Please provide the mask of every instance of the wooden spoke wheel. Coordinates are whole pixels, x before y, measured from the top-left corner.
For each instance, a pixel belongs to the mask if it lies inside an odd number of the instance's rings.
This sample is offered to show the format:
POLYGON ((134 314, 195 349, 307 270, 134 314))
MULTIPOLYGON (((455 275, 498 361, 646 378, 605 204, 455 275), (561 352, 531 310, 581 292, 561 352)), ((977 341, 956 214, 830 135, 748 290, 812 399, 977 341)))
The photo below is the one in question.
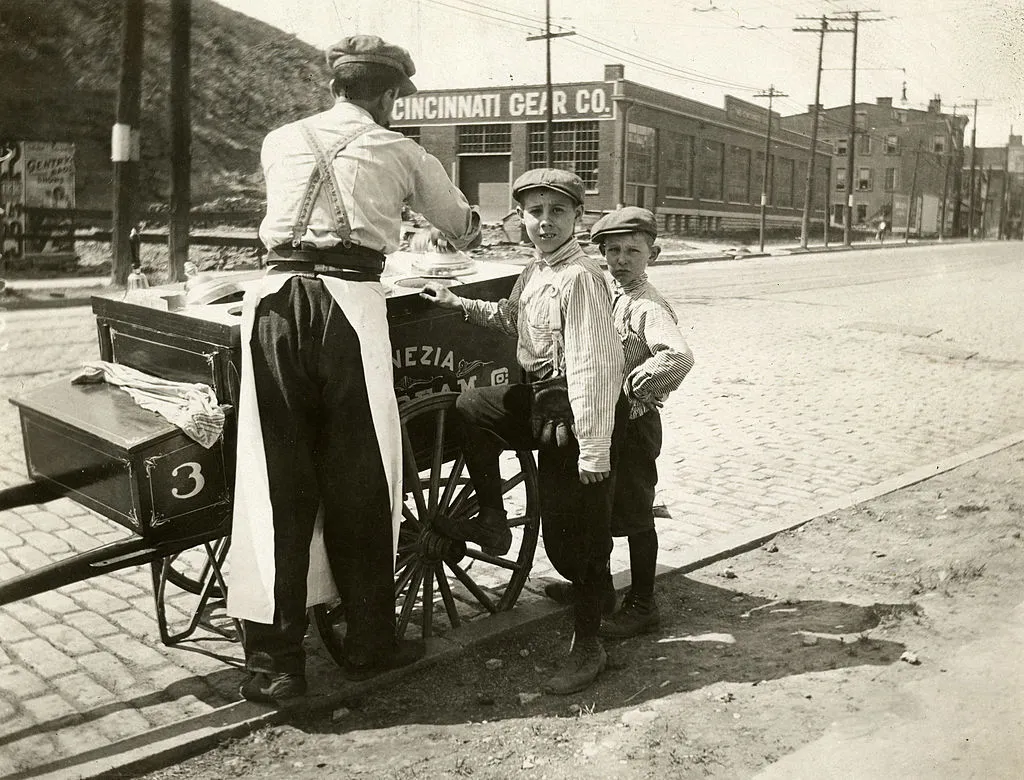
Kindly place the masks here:
MULTIPOLYGON (((395 588, 398 637, 417 629, 425 639, 434 633, 437 618, 442 616, 453 629, 466 617, 512 609, 531 571, 539 533, 540 519, 536 464, 531 451, 505 453, 500 461, 504 501, 514 539, 509 552, 502 556, 488 555, 472 543, 449 539, 433 529, 433 520, 442 514, 457 520, 474 516, 479 508, 452 420, 456 393, 445 392, 404 403, 401 407, 405 499, 397 549, 395 588)), ((314 606, 310 614, 326 647, 337 662, 343 663, 344 607, 339 603, 314 606)))

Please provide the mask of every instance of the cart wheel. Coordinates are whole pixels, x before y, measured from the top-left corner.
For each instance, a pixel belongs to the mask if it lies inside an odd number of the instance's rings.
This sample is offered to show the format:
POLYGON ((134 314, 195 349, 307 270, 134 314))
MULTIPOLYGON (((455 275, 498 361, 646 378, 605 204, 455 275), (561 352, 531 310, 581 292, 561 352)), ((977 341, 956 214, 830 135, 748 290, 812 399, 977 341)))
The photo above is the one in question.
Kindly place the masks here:
MULTIPOLYGON (((506 556, 491 556, 481 551, 476 545, 450 539, 432 530, 432 519, 442 513, 455 517, 470 517, 478 511, 476 496, 465 467, 465 461, 451 423, 451 413, 458 394, 446 391, 401 405, 405 502, 397 549, 395 586, 398 636, 404 636, 412 623, 418 622, 424 639, 433 634, 436 607, 441 606, 451 628, 461 625, 462 616, 511 610, 522 590, 532 567, 539 533, 540 520, 536 465, 531 451, 505 453, 501 460, 504 500, 514 541, 506 556)), ((311 617, 332 657, 342 663, 343 607, 337 604, 312 607, 311 617)))

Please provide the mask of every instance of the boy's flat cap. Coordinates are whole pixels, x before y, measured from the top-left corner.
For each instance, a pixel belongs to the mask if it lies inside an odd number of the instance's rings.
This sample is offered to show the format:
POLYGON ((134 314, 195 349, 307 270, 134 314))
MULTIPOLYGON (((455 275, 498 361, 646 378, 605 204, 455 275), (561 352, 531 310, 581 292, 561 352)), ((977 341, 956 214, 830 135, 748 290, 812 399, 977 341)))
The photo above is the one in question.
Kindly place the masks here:
POLYGON ((531 189, 544 188, 555 190, 567 195, 579 205, 584 204, 585 185, 578 175, 566 170, 554 168, 539 168, 527 171, 518 177, 513 184, 512 193, 515 200, 519 202, 521 193, 531 189))
POLYGON ((344 38, 326 50, 327 64, 332 71, 342 65, 354 63, 371 63, 387 66, 400 72, 404 78, 399 87, 399 96, 403 97, 414 94, 417 89, 410 79, 416 72, 412 58, 407 50, 399 46, 385 42, 380 37, 373 35, 355 35, 344 38))
POLYGON ((658 233, 657 222, 652 212, 644 208, 632 206, 627 206, 604 215, 595 223, 591 230, 591 241, 596 244, 603 238, 611 234, 615 234, 639 232, 644 233, 656 240, 658 233))

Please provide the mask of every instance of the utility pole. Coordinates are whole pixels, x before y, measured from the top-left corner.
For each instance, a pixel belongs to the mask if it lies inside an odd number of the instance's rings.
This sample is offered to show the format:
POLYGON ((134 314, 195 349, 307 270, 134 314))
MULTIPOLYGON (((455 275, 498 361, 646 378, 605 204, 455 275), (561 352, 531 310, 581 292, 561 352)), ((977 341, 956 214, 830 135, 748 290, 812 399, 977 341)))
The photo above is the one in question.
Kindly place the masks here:
POLYGON ((976 132, 978 99, 973 100, 973 114, 971 138, 971 151, 969 181, 969 205, 968 226, 969 240, 974 240, 975 198, 975 177, 976 155, 976 132))
MULTIPOLYGON (((819 21, 820 25, 818 29, 805 27, 801 28, 792 28, 798 32, 818 32, 819 38, 814 103, 807 180, 805 186, 805 193, 801 229, 800 247, 807 250, 814 187, 817 144, 820 110, 820 91, 822 67, 823 47, 826 32, 828 32, 828 19, 823 14, 819 21)), ((826 210, 825 219, 827 232, 830 216, 826 210)))
POLYGON ((190 70, 190 50, 191 0, 172 0, 170 12, 171 26, 171 53, 170 117, 171 133, 171 183, 169 237, 169 257, 168 282, 184 281, 184 267, 189 255, 189 234, 191 171, 190 70))
POLYGON ((141 80, 144 30, 144 0, 123 0, 119 82, 116 107, 116 117, 111 136, 111 153, 113 180, 112 237, 112 283, 125 286, 132 263, 129 235, 137 220, 140 147, 141 80))
POLYGON ((568 31, 552 34, 550 26, 551 15, 550 10, 550 0, 545 0, 545 34, 527 37, 527 41, 544 39, 546 43, 546 109, 545 132, 546 166, 550 168, 554 166, 553 131, 553 94, 551 64, 551 38, 575 35, 575 31, 568 31))
POLYGON ((855 147, 857 131, 856 124, 856 84, 859 25, 863 22, 881 21, 881 19, 863 19, 860 14, 874 13, 878 11, 858 11, 842 11, 836 20, 846 23, 852 23, 853 42, 852 47, 850 115, 849 119, 847 159, 847 202, 845 212, 844 239, 844 245, 848 247, 852 245, 852 232, 855 171, 855 147))
POLYGON ((912 216, 914 207, 914 201, 916 197, 916 186, 918 167, 921 150, 921 143, 919 140, 918 147, 915 151, 915 159, 912 177, 912 181, 910 191, 910 196, 907 211, 907 221, 905 233, 905 244, 909 243, 910 228, 912 220, 912 216))
POLYGON ((772 120, 773 97, 787 97, 787 93, 781 93, 775 90, 774 85, 770 85, 768 92, 757 93, 754 97, 759 98, 768 97, 767 129, 765 143, 764 161, 760 207, 759 251, 763 253, 765 244, 766 210, 767 201, 772 120))

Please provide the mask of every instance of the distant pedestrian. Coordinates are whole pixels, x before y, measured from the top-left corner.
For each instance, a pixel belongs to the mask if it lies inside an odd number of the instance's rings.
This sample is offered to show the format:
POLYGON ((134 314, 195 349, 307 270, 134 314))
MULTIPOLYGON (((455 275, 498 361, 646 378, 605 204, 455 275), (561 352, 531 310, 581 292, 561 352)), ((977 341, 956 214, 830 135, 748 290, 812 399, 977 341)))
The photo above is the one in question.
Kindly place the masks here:
POLYGON ((876 238, 877 237, 879 243, 884 243, 885 235, 887 227, 887 223, 883 220, 878 223, 876 238))

